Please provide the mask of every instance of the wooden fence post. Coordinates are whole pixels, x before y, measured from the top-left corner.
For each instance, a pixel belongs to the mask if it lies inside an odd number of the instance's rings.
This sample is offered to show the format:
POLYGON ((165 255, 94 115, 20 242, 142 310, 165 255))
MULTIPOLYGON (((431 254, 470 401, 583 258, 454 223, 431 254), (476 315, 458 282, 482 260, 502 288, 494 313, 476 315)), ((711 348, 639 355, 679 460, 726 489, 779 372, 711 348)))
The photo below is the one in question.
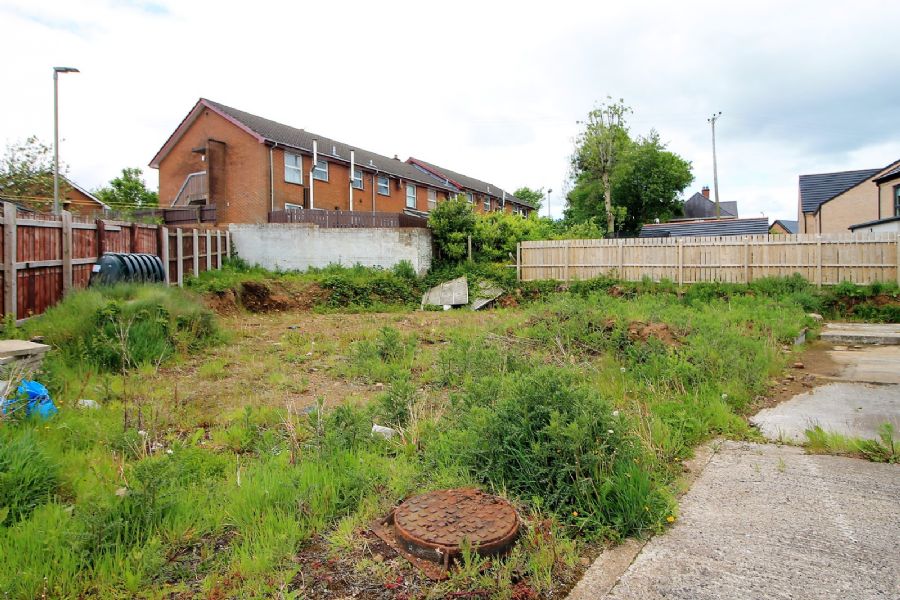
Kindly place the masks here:
POLYGON ((208 271, 212 269, 212 262, 211 241, 212 239, 211 232, 208 228, 205 233, 206 241, 205 248, 206 270, 208 271))
POLYGON ((170 276, 169 251, 169 232, 167 227, 160 225, 159 228, 159 254, 163 267, 164 281, 166 285, 169 285, 171 281, 170 276))
POLYGON ((225 243, 226 249, 225 247, 226 258, 230 259, 231 255, 231 249, 230 230, 225 230, 225 243))
POLYGON ((66 211, 62 211, 61 216, 62 267, 62 275, 63 293, 64 295, 70 291, 73 285, 73 274, 72 261, 73 247, 72 224, 72 216, 70 212, 66 211))
MULTIPOLYGON (((521 242, 518 242, 516 250, 516 273, 517 281, 522 281, 522 266, 521 255, 522 253, 521 242)), ((900 277, 900 274, 897 275, 900 277)))
POLYGON ((570 254, 572 243, 571 239, 564 242, 564 279, 566 282, 570 281, 570 254))
POLYGON ((216 268, 221 270, 222 266, 222 254, 221 231, 216 229, 216 253, 217 259, 216 268))
POLYGON ((744 236, 743 258, 744 268, 744 283, 746 284, 750 283, 750 261, 749 240, 749 236, 744 236))
POLYGON ((822 287, 822 245, 821 234, 817 238, 816 270, 816 283, 817 287, 822 287))
POLYGON ((617 240, 618 260, 618 279, 623 280, 625 279, 624 268, 624 241, 621 237, 617 240))
POLYGON ((684 284, 683 275, 683 261, 684 263, 683 254, 683 239, 679 237, 677 240, 677 249, 678 285, 680 286, 684 284))
POLYGON ((192 256, 193 262, 193 274, 195 277, 199 276, 199 233, 198 229, 194 228, 192 232, 192 239, 193 251, 192 256))
POLYGON ((18 316, 16 260, 17 256, 17 208, 13 203, 3 202, 4 230, 4 315, 13 315, 14 320, 18 316))
POLYGON ((176 261, 177 285, 182 288, 183 285, 183 233, 181 228, 176 228, 176 261))
POLYGON ((97 255, 99 259, 104 254, 105 250, 106 235, 105 228, 105 222, 101 219, 96 219, 97 245, 97 255))
POLYGON ((139 252, 138 247, 139 240, 138 227, 137 223, 131 223, 129 230, 129 236, 130 252, 135 253, 139 252))

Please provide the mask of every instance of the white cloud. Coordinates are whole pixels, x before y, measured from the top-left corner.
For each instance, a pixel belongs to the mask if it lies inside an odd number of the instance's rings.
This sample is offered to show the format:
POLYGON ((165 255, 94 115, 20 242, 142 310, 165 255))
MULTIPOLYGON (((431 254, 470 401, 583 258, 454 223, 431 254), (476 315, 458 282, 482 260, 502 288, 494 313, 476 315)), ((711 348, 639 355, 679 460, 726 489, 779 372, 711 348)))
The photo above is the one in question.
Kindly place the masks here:
POLYGON ((607 95, 622 97, 635 109, 631 125, 638 134, 655 127, 674 150, 693 162, 697 188, 712 181, 707 117, 716 109, 724 112, 719 128, 719 176, 722 199, 739 201, 742 214, 792 219, 796 213, 796 183, 799 173, 879 166, 899 157, 900 87, 889 66, 900 63, 895 31, 900 4, 874 1, 856 2, 850 11, 845 2, 689 2, 586 3, 460 2, 440 4, 412 2, 272 3, 132 1, 33 2, 14 0, 0 3, 0 38, 16 55, 4 64, 5 93, 0 96, 0 143, 36 134, 49 141, 52 135, 52 65, 76 65, 83 73, 60 77, 61 154, 75 180, 89 187, 103 184, 125 166, 142 166, 153 186, 157 175, 145 166, 198 98, 203 96, 384 154, 421 157, 510 189, 523 185, 554 188, 551 210, 559 216, 577 120, 607 95))

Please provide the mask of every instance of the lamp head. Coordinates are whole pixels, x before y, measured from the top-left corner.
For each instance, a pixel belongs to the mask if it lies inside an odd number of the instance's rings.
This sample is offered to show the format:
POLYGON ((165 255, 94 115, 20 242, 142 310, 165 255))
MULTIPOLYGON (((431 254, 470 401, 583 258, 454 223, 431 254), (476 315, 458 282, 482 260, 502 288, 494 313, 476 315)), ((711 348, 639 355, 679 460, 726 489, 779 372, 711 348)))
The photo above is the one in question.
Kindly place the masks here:
POLYGON ((77 68, 69 67, 53 67, 54 72, 57 73, 76 73, 80 72, 77 68))

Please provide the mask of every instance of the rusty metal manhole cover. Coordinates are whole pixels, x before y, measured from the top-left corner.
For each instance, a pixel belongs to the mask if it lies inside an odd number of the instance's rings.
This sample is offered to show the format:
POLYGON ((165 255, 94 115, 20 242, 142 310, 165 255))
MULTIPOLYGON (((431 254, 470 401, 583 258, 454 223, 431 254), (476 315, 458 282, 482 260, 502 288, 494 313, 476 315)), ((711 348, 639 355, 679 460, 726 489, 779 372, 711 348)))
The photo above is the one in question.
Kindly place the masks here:
POLYGON ((481 556, 493 556, 501 554, 510 548, 517 536, 520 524, 516 511, 507 500, 474 489, 465 488, 435 491, 414 497, 401 504, 384 520, 374 525, 373 531, 431 577, 437 579, 444 578, 452 562, 460 556, 462 545, 466 539, 481 556))

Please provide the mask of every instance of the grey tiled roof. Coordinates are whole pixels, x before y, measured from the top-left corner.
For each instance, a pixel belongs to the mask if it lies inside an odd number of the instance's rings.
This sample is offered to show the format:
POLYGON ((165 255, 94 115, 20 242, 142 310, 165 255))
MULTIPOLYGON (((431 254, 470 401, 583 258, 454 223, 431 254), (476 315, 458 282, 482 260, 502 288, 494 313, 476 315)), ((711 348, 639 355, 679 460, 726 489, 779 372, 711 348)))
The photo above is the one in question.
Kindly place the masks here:
MULTIPOLYGON (((411 157, 407 161, 412 164, 417 164, 443 180, 449 180, 451 184, 457 185, 464 189, 471 190, 479 193, 486 194, 499 198, 503 198, 504 190, 497 186, 433 164, 423 160, 411 157)), ((506 200, 526 206, 532 207, 530 203, 516 197, 511 192, 506 192, 506 200)))
POLYGON ((794 220, 780 220, 773 221, 773 227, 776 223, 780 223, 789 233, 794 234, 798 233, 798 221, 794 220))
POLYGON ((799 179, 801 205, 803 213, 815 213, 821 205, 844 192, 858 185, 878 173, 881 169, 863 169, 865 170, 847 171, 832 173, 801 175, 799 179))
MULTIPOLYGON (((684 218, 712 218, 716 217, 715 210, 715 202, 698 192, 689 198, 684 204, 684 218)), ((721 216, 738 217, 737 201, 719 202, 721 216)))
POLYGON ((401 160, 391 158, 316 134, 280 123, 203 98, 202 102, 236 120, 265 139, 311 153, 313 139, 317 140, 317 152, 322 157, 335 157, 344 161, 350 161, 350 150, 354 149, 356 165, 362 168, 375 170, 453 193, 459 190, 401 160))
POLYGON ((661 237, 685 237, 751 235, 764 235, 768 234, 769 225, 767 216, 756 218, 686 221, 644 225, 639 235, 640 238, 661 237))
POLYGON ((881 183, 882 181, 886 181, 900 177, 900 164, 894 168, 880 176, 874 180, 877 183, 881 183))

